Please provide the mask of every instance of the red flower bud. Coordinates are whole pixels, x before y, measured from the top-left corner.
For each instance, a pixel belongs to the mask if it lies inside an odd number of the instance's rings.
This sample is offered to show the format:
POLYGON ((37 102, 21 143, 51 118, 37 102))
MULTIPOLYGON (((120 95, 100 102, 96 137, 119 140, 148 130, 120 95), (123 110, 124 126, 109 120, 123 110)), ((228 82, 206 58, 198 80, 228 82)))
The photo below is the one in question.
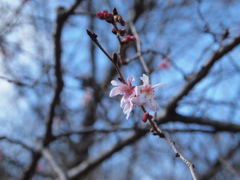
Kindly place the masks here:
POLYGON ((130 39, 134 41, 136 40, 136 37, 135 36, 131 36, 130 39))
POLYGON ((103 13, 99 12, 97 12, 96 15, 98 18, 103 20, 104 18, 104 17, 103 13))
POLYGON ((111 13, 107 13, 105 16, 105 20, 109 23, 113 23, 114 22, 113 18, 113 14, 111 13))
POLYGON ((142 120, 144 123, 147 122, 147 118, 144 116, 143 115, 142 120))
MULTIPOLYGON (((142 116, 142 120, 143 122, 147 122, 147 120, 150 120, 154 117, 147 112, 145 112, 143 118, 142 116)), ((151 129, 150 131, 152 132, 151 129)), ((154 131, 154 130, 153 129, 153 131, 154 131)))
POLYGON ((108 10, 102 10, 102 13, 108 13, 108 10))
POLYGON ((104 18, 107 18, 105 19, 109 18, 109 13, 103 13, 104 18))
POLYGON ((125 37, 122 41, 122 42, 127 44, 127 43, 131 41, 135 41, 136 39, 136 37, 128 35, 126 36, 125 37))

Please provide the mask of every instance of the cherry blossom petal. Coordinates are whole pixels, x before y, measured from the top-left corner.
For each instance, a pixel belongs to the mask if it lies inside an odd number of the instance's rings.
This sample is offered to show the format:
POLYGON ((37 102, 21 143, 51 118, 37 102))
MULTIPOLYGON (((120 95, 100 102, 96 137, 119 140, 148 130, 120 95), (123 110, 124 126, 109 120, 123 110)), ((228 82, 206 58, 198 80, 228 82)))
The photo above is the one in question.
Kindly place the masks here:
POLYGON ((147 75, 143 74, 143 76, 139 78, 143 81, 143 86, 150 84, 149 83, 149 77, 147 75))
POLYGON ((158 83, 160 84, 153 85, 152 88, 153 89, 157 88, 158 87, 165 86, 167 84, 163 83, 158 83))
POLYGON ((118 89, 120 88, 116 87, 114 88, 110 91, 110 92, 109 96, 112 97, 114 96, 124 94, 118 89))
POLYGON ((145 105, 150 109, 155 112, 159 109, 159 105, 157 103, 154 99, 151 98, 147 100, 145 105))
POLYGON ((135 79, 133 75, 129 75, 127 80, 128 84, 128 85, 133 81, 135 81, 135 79))

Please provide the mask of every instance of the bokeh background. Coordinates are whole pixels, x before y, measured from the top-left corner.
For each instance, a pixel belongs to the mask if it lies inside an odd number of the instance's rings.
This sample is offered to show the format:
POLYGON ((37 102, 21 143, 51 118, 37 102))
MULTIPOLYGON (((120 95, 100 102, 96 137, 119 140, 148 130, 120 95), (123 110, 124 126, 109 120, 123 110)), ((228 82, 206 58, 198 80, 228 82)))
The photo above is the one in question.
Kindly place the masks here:
POLYGON ((174 153, 167 141, 149 133, 150 125, 141 121, 142 114, 140 107, 135 107, 128 120, 120 108, 120 96, 109 98, 109 92, 113 87, 110 82, 118 78, 115 70, 110 61, 91 40, 86 33, 86 28, 96 33, 100 44, 110 55, 118 51, 119 44, 115 35, 111 33, 112 25, 96 17, 96 13, 106 9, 111 12, 115 6, 126 22, 127 34, 138 36, 136 41, 124 46, 122 56, 127 63, 121 67, 124 78, 134 74, 135 80, 134 85, 141 85, 140 77, 145 71, 139 59, 140 55, 147 65, 152 85, 162 82, 168 85, 155 90, 155 98, 161 108, 155 115, 155 120, 170 139, 174 141, 179 150, 194 166, 199 179, 235 180, 240 179, 240 102, 240 45, 240 0, 234 0, 69 0, 0 0, 0 137, 0 179, 30 179, 39 180, 66 179, 129 180, 176 179, 181 180, 192 179, 189 169, 174 153), (139 41, 142 49, 136 48, 139 41))

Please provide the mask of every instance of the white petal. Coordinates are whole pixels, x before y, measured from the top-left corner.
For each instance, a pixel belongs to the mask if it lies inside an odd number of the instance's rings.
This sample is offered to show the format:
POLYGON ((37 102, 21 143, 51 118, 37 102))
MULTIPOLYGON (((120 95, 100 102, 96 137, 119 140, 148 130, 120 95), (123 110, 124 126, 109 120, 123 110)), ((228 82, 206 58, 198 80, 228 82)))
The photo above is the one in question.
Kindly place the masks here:
POLYGON ((165 86, 167 84, 163 83, 158 83, 160 84, 153 85, 152 88, 154 89, 158 87, 165 86))
POLYGON ((125 98, 124 100, 124 95, 121 99, 120 103, 120 107, 123 108, 124 108, 124 107, 126 103, 125 98))
POLYGON ((146 101, 146 106, 153 111, 155 111, 155 112, 159 109, 159 105, 157 103, 154 99, 151 98, 146 101))
POLYGON ((120 95, 124 93, 121 93, 118 87, 114 87, 116 88, 113 88, 110 92, 109 96, 112 97, 120 94, 120 95))
POLYGON ((143 74, 143 76, 139 78, 143 81, 143 85, 145 85, 149 84, 149 77, 147 75, 143 74))
POLYGON ((111 83, 112 85, 117 86, 120 84, 118 81, 112 80, 111 83))
POLYGON ((127 80, 128 82, 129 85, 132 81, 135 81, 135 79, 133 75, 129 75, 127 80))
POLYGON ((139 86, 135 86, 135 88, 134 88, 136 96, 139 96, 140 94, 141 87, 139 86))

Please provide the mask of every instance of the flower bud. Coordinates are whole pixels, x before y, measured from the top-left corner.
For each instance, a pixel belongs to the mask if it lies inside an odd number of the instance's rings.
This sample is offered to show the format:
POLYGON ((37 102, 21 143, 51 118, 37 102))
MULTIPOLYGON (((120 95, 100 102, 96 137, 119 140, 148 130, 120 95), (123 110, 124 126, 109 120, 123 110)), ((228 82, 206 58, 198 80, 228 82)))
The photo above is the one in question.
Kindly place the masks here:
POLYGON ((105 20, 109 23, 113 23, 114 22, 113 18, 113 14, 111 13, 107 13, 105 16, 105 20))
POLYGON ((112 31, 112 33, 116 35, 117 33, 117 32, 116 28, 113 28, 112 31))
POLYGON ((120 26, 125 26, 126 24, 124 20, 122 18, 119 23, 122 25, 120 26))
POLYGON ((108 10, 102 10, 102 13, 108 13, 108 10))
POLYGON ((99 19, 104 20, 104 16, 103 13, 99 12, 97 12, 96 15, 99 19))
POLYGON ((119 29, 119 34, 120 36, 124 36, 126 32, 126 31, 125 27, 124 29, 119 29))
POLYGON ((147 118, 144 116, 143 115, 142 120, 144 123, 147 122, 147 118))
POLYGON ((103 13, 103 15, 105 19, 109 18, 109 13, 103 13))
POLYGON ((136 41, 136 37, 135 36, 131 36, 130 38, 132 41, 136 41))
POLYGON ((121 16, 119 15, 114 15, 114 20, 115 22, 119 22, 119 18, 121 18, 121 16))
POLYGON ((126 44, 131 41, 135 41, 136 39, 136 37, 128 35, 126 36, 125 37, 122 41, 122 43, 125 43, 126 44))
POLYGON ((147 122, 147 121, 149 117, 149 113, 145 112, 147 113, 144 113, 144 117, 143 115, 142 120, 144 123, 147 122))

